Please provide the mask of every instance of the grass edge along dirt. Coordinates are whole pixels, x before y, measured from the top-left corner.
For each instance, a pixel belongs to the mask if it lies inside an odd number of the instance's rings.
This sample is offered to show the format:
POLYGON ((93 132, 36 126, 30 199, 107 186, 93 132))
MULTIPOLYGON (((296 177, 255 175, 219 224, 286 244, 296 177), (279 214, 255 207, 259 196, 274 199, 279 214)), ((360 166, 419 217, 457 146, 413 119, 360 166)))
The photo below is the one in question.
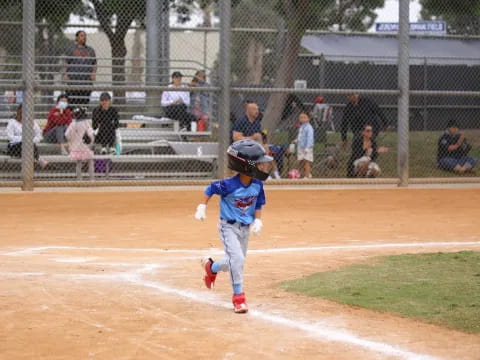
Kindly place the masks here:
POLYGON ((298 279, 282 282, 280 286, 285 290, 315 297, 320 297, 349 305, 358 306, 382 312, 388 312, 471 333, 480 333, 480 252, 468 251, 462 251, 453 253, 439 253, 407 254, 372 258, 369 264, 354 264, 331 271, 317 273, 298 279))

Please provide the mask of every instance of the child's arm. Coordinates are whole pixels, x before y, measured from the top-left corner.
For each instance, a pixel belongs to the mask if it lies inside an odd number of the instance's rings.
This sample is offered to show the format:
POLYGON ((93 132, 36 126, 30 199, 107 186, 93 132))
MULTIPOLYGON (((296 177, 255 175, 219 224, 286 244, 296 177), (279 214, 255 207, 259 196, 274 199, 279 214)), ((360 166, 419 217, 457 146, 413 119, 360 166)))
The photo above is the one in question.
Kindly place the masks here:
POLYGON ((216 194, 216 195, 223 196, 227 195, 228 191, 228 187, 224 180, 218 180, 211 183, 206 189, 204 193, 203 201, 198 205, 196 210, 195 217, 198 220, 204 220, 206 217, 206 208, 209 201, 212 196, 216 194))
POLYGON ((263 226, 263 223, 261 219, 261 211, 260 209, 256 209, 254 214, 255 220, 254 220, 250 229, 251 232, 256 235, 259 235, 263 226))
POLYGON ((202 221, 205 219, 206 219, 206 208, 209 201, 211 197, 205 194, 203 198, 203 201, 198 205, 196 210, 195 217, 196 219, 202 221))

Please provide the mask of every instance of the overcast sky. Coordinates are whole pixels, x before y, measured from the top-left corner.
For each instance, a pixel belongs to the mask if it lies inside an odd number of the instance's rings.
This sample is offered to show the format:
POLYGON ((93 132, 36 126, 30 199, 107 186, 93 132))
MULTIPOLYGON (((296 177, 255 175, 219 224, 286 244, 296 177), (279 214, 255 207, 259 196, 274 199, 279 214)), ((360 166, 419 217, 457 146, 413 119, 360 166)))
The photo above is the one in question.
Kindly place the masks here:
MULTIPOLYGON (((385 4, 384 8, 378 9, 377 12, 378 16, 375 22, 398 22, 398 18, 399 8, 398 0, 385 0, 385 4)), ((201 23, 202 19, 200 15, 192 16, 192 20, 187 24, 178 24, 176 21, 176 16, 173 14, 171 14, 170 19, 171 26, 176 27, 194 27, 201 23)), ((410 2, 410 22, 414 22, 418 20, 421 7, 417 0, 415 0, 410 2)), ((71 16, 69 22, 71 24, 95 24, 95 22, 90 20, 86 20, 84 21, 80 20, 78 16, 71 16)), ((73 33, 79 29, 77 28, 68 28, 65 32, 73 33)), ((91 29, 87 29, 86 28, 87 32, 93 32, 97 30, 91 29)))
MULTIPOLYGON (((378 16, 375 22, 398 22, 399 7, 398 0, 385 0, 385 4, 384 8, 378 10, 377 12, 378 16)), ((415 22, 418 20, 421 7, 417 0, 410 2, 410 22, 415 22)))

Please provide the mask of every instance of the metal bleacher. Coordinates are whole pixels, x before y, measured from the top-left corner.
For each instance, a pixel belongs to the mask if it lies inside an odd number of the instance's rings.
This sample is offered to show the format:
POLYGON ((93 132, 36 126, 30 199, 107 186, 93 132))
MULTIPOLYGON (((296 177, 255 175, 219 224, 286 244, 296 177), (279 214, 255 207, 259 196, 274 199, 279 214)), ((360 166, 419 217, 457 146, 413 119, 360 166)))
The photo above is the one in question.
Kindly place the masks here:
MULTIPOLYGON (((102 171, 95 174, 96 179, 139 179, 146 178, 150 179, 175 178, 211 178, 216 176, 218 151, 218 143, 208 141, 211 137, 211 132, 192 132, 179 129, 178 122, 167 118, 159 118, 136 115, 130 119, 120 121, 121 125, 119 129, 122 142, 122 151, 120 155, 95 155, 95 160, 104 162, 107 166, 102 171)), ((75 171, 75 164, 68 155, 59 155, 59 145, 40 142, 38 145, 40 156, 50 164, 44 169, 35 166, 35 178, 42 179, 70 179, 76 176, 75 171)), ((8 142, 6 131, 7 119, 0 119, 0 179, 19 178, 21 159, 11 157, 5 154, 8 142)), ((42 128, 45 124, 46 120, 36 120, 42 128)))

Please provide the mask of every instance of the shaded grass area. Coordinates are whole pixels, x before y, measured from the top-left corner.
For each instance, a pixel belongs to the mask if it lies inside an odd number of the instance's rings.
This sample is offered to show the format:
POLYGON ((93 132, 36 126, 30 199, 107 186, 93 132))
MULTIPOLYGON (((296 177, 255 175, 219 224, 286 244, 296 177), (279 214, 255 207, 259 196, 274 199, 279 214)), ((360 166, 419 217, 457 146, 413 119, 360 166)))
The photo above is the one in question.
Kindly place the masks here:
MULTIPOLYGON (((473 173, 458 175, 437 168, 436 159, 438 140, 443 131, 413 131, 409 133, 410 135, 409 159, 410 173, 410 177, 454 177, 461 176, 465 177, 478 176, 478 170, 473 173)), ((325 166, 325 159, 328 152, 325 148, 331 148, 340 143, 340 133, 328 133, 326 142, 328 145, 317 143, 315 146, 313 170, 314 177, 327 177, 342 178, 346 176, 347 163, 350 155, 351 135, 349 141, 349 145, 346 151, 342 151, 338 153, 339 162, 338 166, 334 168, 329 168, 325 166)), ((377 139, 377 146, 389 146, 389 152, 379 155, 377 162, 382 170, 381 178, 397 178, 397 136, 396 132, 382 132, 377 139)), ((463 132, 471 145, 472 149, 469 155, 480 159, 480 130, 465 130, 463 132)), ((281 133, 275 135, 275 143, 280 144, 288 143, 287 133, 281 133)), ((292 156, 289 165, 286 159, 286 168, 283 175, 286 176, 287 168, 298 168, 298 164, 295 160, 297 156, 292 156)))
POLYGON ((320 297, 346 304, 358 306, 383 312, 391 312, 460 330, 473 333, 480 333, 480 252, 462 251, 455 253, 410 254, 375 258, 373 264, 359 264, 347 266, 331 272, 322 272, 300 279, 283 282, 281 288, 288 291, 296 292, 315 297, 320 297))

